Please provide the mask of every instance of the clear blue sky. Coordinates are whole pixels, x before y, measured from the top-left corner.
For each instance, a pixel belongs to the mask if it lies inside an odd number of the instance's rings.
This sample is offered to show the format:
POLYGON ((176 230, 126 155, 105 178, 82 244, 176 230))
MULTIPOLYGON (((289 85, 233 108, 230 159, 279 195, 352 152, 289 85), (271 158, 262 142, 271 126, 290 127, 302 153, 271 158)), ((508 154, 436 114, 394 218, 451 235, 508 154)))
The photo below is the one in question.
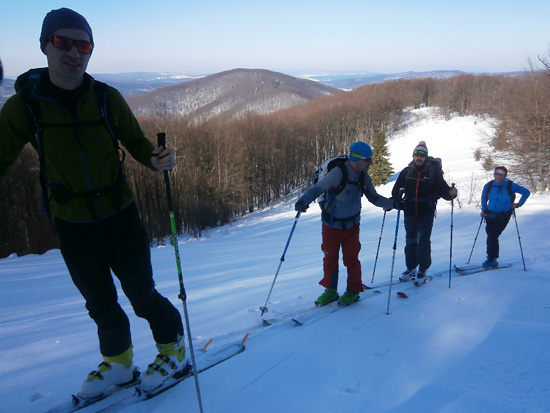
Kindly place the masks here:
POLYGON ((112 73, 146 71, 158 71, 188 73, 210 73, 239 68, 261 68, 292 74, 305 74, 314 70, 387 73, 444 69, 455 69, 470 72, 504 72, 527 69, 529 57, 537 63, 537 55, 548 56, 550 49, 550 0, 483 1, 377 0, 277 0, 195 0, 111 0, 61 1, 13 0, 1 2, 0 11, 0 54, 6 75, 12 77, 32 67, 46 66, 46 60, 40 51, 38 40, 44 15, 53 8, 68 7, 84 15, 93 29, 96 46, 88 68, 88 73, 112 73))

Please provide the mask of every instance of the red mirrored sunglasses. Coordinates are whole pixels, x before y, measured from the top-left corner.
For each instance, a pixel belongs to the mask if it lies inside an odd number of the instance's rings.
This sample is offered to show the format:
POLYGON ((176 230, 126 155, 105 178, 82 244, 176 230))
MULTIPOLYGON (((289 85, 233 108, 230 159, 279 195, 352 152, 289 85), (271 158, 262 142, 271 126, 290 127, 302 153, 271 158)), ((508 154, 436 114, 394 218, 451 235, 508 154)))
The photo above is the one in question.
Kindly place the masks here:
POLYGON ((76 46, 78 52, 82 54, 88 54, 92 52, 94 45, 93 43, 89 41, 77 40, 57 35, 52 35, 48 39, 56 48, 67 51, 72 49, 73 46, 76 46))

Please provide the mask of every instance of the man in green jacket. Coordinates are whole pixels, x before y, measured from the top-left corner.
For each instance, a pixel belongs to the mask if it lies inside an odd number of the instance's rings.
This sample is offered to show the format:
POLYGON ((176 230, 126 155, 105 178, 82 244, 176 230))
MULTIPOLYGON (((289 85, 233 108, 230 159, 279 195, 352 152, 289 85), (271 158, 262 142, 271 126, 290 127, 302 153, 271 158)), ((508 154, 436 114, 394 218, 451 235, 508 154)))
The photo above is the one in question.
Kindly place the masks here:
POLYGON ((102 394, 108 387, 132 380, 134 368, 129 319, 119 304, 111 272, 116 275, 136 314, 149 322, 159 353, 142 378, 142 387, 151 390, 185 364, 184 329, 179 311, 155 289, 151 266, 149 241, 138 212, 133 193, 123 176, 119 142, 137 161, 156 171, 172 170, 175 165, 174 153, 168 148, 154 147, 144 134, 124 99, 116 89, 104 85, 110 108, 110 122, 100 115, 98 88, 99 83, 85 72, 94 47, 92 30, 84 17, 70 9, 62 8, 48 13, 44 19, 40 39, 41 50, 47 56, 48 68, 34 69, 20 76, 16 83, 16 94, 7 101, 0 112, 0 177, 4 175, 28 142, 39 152, 43 187, 52 193, 49 206, 60 242, 60 249, 72 279, 84 298, 89 315, 97 325, 102 362, 97 370, 90 373, 82 385, 80 396, 90 398, 102 394))

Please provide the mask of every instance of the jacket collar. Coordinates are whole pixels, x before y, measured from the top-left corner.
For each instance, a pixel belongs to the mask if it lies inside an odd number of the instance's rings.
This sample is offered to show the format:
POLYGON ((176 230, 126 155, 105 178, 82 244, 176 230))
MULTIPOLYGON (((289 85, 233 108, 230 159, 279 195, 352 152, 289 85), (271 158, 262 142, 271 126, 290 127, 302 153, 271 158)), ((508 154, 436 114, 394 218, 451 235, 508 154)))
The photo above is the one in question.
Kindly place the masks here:
MULTIPOLYGON (((43 100, 49 100, 51 97, 51 93, 47 91, 51 84, 49 79, 48 68, 33 68, 17 77, 14 87, 16 92, 21 93, 27 93, 29 96, 43 100)), ((83 89, 86 95, 91 88, 94 78, 87 73, 84 73, 83 82, 83 89)))

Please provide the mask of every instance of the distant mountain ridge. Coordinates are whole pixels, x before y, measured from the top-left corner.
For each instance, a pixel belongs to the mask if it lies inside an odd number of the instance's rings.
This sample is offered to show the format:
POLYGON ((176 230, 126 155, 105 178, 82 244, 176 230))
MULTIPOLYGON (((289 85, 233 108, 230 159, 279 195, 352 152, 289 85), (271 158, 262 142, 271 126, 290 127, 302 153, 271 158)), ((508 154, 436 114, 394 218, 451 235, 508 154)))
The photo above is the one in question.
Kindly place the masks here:
POLYGON ((179 83, 207 75, 197 74, 199 75, 189 75, 178 73, 134 72, 129 73, 107 74, 93 74, 93 78, 106 83, 116 88, 126 98, 135 95, 148 92, 161 87, 179 83))
POLYGON ((147 93, 134 96, 127 99, 132 111, 138 116, 148 115, 163 116, 172 114, 181 116, 192 115, 199 122, 207 121, 213 117, 223 114, 231 118, 240 118, 248 113, 261 114, 267 114, 297 105, 319 97, 338 94, 341 90, 311 80, 298 78, 280 73, 262 69, 235 69, 169 86, 162 87, 147 93))
MULTIPOLYGON (((410 71, 398 73, 322 73, 313 74, 293 73, 283 73, 297 78, 312 80, 331 87, 349 90, 368 84, 383 82, 389 80, 413 78, 432 78, 441 79, 468 73, 458 70, 436 70, 419 72, 410 71)), ((214 73, 194 74, 146 72, 133 72, 129 73, 107 74, 93 74, 94 77, 115 87, 126 97, 148 92, 157 88, 214 75, 214 73)))
POLYGON ((306 75, 304 77, 336 88, 349 90, 357 88, 367 84, 378 83, 390 80, 426 78, 444 79, 467 73, 459 70, 434 70, 436 71, 418 72, 409 71, 407 72, 388 74, 379 73, 361 74, 328 74, 306 75))
MULTIPOLYGON (((166 86, 180 84, 187 81, 191 81, 217 75, 209 73, 201 74, 192 74, 157 72, 131 72, 129 73, 105 74, 92 74, 93 77, 118 89, 122 94, 126 98, 142 94, 166 86)), ((308 74, 280 75, 293 77, 300 79, 308 79, 323 85, 343 90, 354 89, 367 84, 379 83, 389 80, 413 78, 434 78, 441 79, 468 73, 456 70, 439 70, 420 72, 408 72, 384 74, 380 73, 323 73, 316 70, 317 74, 308 74)), ((0 109, 7 98, 15 93, 13 87, 15 79, 5 78, 3 83, 0 87, 0 109)), ((504 74, 515 75, 523 72, 515 72, 511 73, 485 73, 493 75, 504 74)), ((230 71, 220 73, 226 73, 230 71)))

